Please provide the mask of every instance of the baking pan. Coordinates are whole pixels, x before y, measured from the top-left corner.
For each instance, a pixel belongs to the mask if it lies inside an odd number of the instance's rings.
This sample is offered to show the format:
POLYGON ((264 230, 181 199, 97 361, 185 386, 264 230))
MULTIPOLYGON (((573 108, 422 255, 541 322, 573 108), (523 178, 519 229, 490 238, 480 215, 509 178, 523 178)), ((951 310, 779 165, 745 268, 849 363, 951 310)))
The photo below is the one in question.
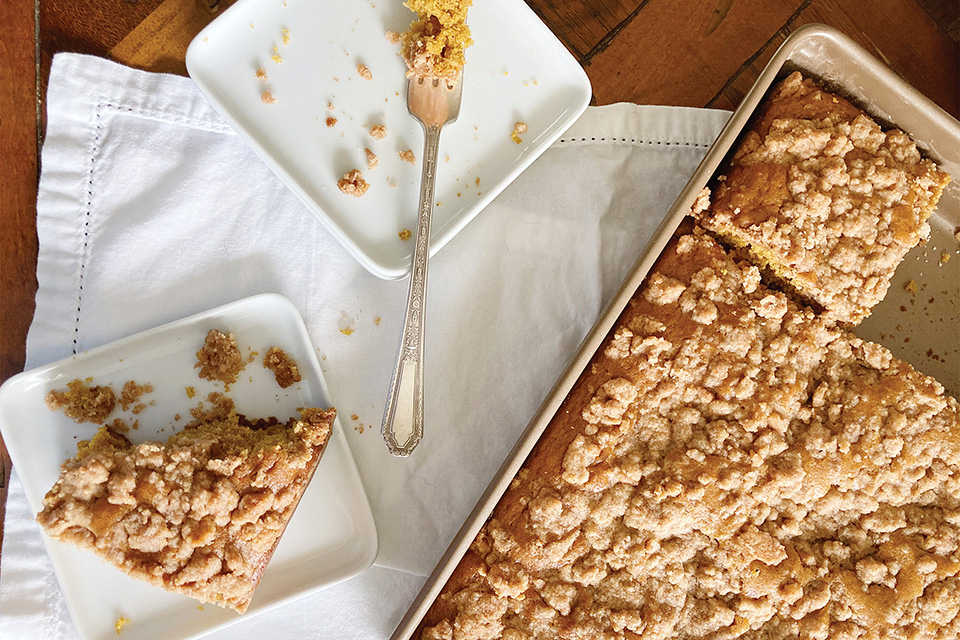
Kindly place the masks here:
POLYGON ((471 513, 392 636, 392 640, 410 638, 560 406, 676 230, 687 215, 701 189, 708 184, 772 85, 796 69, 820 82, 823 87, 846 98, 873 116, 885 129, 894 126, 910 134, 922 152, 953 177, 930 220, 931 236, 927 243, 911 251, 899 267, 885 299, 857 329, 857 336, 880 343, 921 371, 936 378, 955 397, 960 391, 960 241, 955 235, 960 227, 960 124, 845 35, 825 25, 806 25, 794 31, 777 51, 707 153, 650 242, 551 391, 471 513))

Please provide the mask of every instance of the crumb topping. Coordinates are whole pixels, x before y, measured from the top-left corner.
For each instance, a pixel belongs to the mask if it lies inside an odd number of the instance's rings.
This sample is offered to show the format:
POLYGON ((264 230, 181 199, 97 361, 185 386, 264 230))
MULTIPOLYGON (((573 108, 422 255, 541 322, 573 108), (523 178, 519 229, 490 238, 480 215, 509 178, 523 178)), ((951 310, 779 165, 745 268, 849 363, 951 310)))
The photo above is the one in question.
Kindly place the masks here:
POLYGON ((715 205, 700 220, 705 227, 716 232, 736 246, 747 246, 757 261, 796 288, 800 294, 817 303, 840 322, 856 325, 884 297, 895 269, 907 252, 930 234, 927 222, 950 176, 922 157, 911 139, 900 130, 883 131, 877 123, 854 106, 819 89, 814 82, 794 72, 774 92, 757 127, 747 133, 737 149, 725 180, 717 185, 715 205))
POLYGON ((70 459, 63 463, 59 479, 45 497, 37 519, 51 537, 89 549, 130 575, 175 592, 244 612, 262 573, 315 468, 329 435, 335 412, 318 409, 302 409, 300 417, 283 424, 275 420, 250 423, 235 412, 231 402, 224 400, 164 442, 130 443, 125 436, 104 427, 70 459))
POLYGON ((578 417, 545 432, 427 616, 421 638, 447 640, 589 638, 833 638, 908 637, 953 637, 960 627, 960 407, 935 381, 893 357, 884 347, 861 340, 760 282, 756 267, 733 259, 710 237, 699 231, 672 242, 592 363, 593 376, 579 380, 555 418, 578 417))
POLYGON ((220 381, 227 385, 236 383, 240 372, 246 367, 246 362, 241 353, 232 333, 225 334, 215 329, 210 329, 206 335, 203 346, 196 353, 197 362, 193 366, 199 369, 198 377, 213 381, 220 381))
POLYGON ((372 125, 369 130, 369 135, 374 138, 380 140, 385 138, 387 134, 387 127, 384 125, 372 125))
POLYGON ((515 123, 513 130, 511 134, 511 138, 515 143, 519 144, 523 141, 520 135, 527 132, 528 128, 527 123, 520 121, 515 123))
POLYGON ((369 184, 364 180, 361 170, 354 169, 347 172, 337 183, 338 189, 345 194, 360 198, 369 188, 369 184))
POLYGON ((284 351, 278 347, 274 346, 269 348, 264 356, 263 363, 264 368, 271 370, 275 377, 277 384, 282 388, 287 388, 296 383, 302 380, 296 361, 284 351))
POLYGON ((371 170, 377 167, 379 163, 379 159, 377 155, 369 148, 365 148, 364 151, 366 156, 368 169, 371 170))
POLYGON ((53 411, 62 410, 65 415, 78 423, 103 423, 115 408, 117 401, 115 391, 109 386, 103 386, 97 385, 89 386, 82 380, 76 379, 68 383, 67 390, 51 390, 45 397, 45 403, 49 409, 53 411))

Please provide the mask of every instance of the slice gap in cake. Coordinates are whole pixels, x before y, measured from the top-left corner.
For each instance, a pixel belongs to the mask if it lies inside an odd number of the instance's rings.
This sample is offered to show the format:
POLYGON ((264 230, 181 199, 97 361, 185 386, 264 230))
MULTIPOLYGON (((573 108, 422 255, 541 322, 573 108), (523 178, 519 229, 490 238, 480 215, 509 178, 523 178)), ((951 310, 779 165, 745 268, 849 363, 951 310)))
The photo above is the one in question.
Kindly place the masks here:
POLYGON ((884 131, 872 118, 846 100, 820 89, 814 81, 795 72, 775 88, 749 131, 740 140, 725 174, 716 181, 714 203, 700 218, 701 224, 732 246, 746 248, 756 262, 804 298, 822 307, 828 316, 849 327, 858 324, 886 294, 895 269, 909 250, 929 237, 929 219, 950 177, 930 160, 922 157, 915 143, 903 132, 895 129, 884 131))

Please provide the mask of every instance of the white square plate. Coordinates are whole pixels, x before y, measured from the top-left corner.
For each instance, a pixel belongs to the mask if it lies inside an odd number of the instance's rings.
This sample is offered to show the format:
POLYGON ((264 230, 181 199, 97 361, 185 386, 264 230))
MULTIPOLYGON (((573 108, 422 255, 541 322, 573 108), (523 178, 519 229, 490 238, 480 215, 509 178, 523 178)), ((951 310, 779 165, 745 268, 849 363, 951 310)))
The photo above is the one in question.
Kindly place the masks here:
MULTIPOLYGON (((43 497, 57 479, 61 462, 75 454, 78 440, 91 438, 99 426, 87 423, 79 424, 45 406, 44 397, 50 389, 64 388, 70 380, 92 378, 94 384, 110 385, 118 392, 126 380, 152 384, 154 390, 141 398, 143 402, 154 402, 136 416, 117 407, 110 418, 121 417, 131 424, 138 419, 140 427, 126 434, 134 443, 165 439, 191 418, 189 411, 211 392, 224 388, 196 377, 195 355, 210 327, 233 333, 244 354, 277 345, 297 361, 303 381, 282 390, 258 359, 250 363, 228 392, 239 412, 252 417, 275 416, 283 420, 296 414, 297 407, 331 405, 316 356, 300 314, 285 297, 265 293, 147 331, 12 377, 0 387, 0 429, 33 511, 40 511, 43 497), (187 386, 195 387, 195 398, 188 397, 187 386)), ((194 600, 130 578, 92 553, 43 537, 73 620, 83 638, 116 638, 114 624, 121 615, 131 621, 122 630, 126 640, 153 638, 175 639, 197 637, 359 573, 373 563, 379 546, 370 507, 338 421, 311 483, 288 526, 244 617, 214 605, 200 605, 194 600)))
MULTIPOLYGON (((337 1, 331 0, 239 0, 193 39, 186 56, 188 72, 211 103, 366 269, 382 278, 400 278, 409 272, 413 243, 397 237, 401 229, 415 230, 423 139, 420 125, 408 114, 405 101, 405 69, 398 46, 387 41, 386 31, 404 32, 415 15, 398 0, 337 1), (335 183, 346 171, 360 168, 371 188, 359 199, 340 192, 335 183), (372 124, 387 125, 386 139, 373 139, 368 132, 372 124), (364 148, 370 148, 379 158, 379 166, 368 171, 364 148), (411 149, 418 160, 415 165, 400 160, 398 152, 411 149), (362 80, 356 68, 361 62, 372 71, 373 80, 362 80), (277 102, 265 104, 260 97, 268 89, 277 102), (256 70, 263 66, 268 81, 258 81, 256 70), (325 124, 329 116, 338 120, 331 128, 325 124)), ((467 50, 462 104, 458 120, 444 127, 441 139, 431 251, 438 251, 576 120, 589 103, 592 89, 582 68, 523 0, 481 0, 470 9, 468 20, 475 44, 467 50), (510 138, 516 121, 528 123, 519 145, 510 138)))

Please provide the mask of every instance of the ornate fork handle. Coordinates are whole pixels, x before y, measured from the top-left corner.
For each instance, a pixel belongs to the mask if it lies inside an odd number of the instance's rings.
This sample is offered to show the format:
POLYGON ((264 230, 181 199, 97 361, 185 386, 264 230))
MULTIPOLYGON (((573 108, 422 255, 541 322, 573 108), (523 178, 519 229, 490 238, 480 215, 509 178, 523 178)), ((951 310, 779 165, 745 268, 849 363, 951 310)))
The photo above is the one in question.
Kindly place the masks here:
POLYGON ((423 364, 426 297, 431 222, 434 206, 434 192, 440 132, 442 125, 424 124, 425 140, 415 246, 411 272, 401 345, 394 371, 381 428, 381 433, 391 454, 403 457, 409 456, 420 441, 423 433, 423 364), (407 437, 402 441, 398 441, 398 435, 407 437))

